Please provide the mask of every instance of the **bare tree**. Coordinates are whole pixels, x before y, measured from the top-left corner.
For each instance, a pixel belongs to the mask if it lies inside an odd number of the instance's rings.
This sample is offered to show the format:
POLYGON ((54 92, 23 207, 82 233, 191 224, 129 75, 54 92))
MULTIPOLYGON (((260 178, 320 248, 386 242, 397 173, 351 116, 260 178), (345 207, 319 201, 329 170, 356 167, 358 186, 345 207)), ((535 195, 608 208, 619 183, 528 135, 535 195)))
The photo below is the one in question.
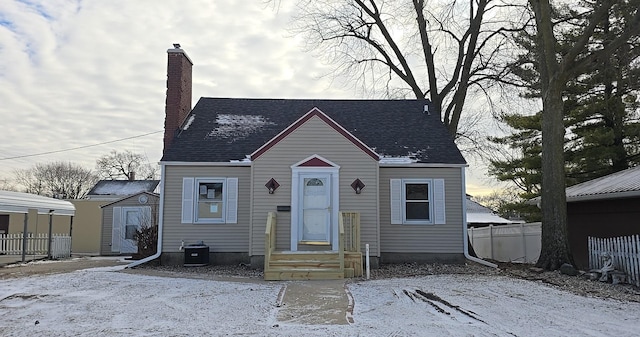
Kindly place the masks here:
POLYGON ((141 259, 152 255, 157 252, 158 224, 158 199, 152 198, 149 205, 149 209, 140 213, 140 217, 139 221, 140 227, 136 229, 134 237, 137 244, 138 251, 135 257, 141 259))
POLYGON ((11 180, 4 178, 0 178, 0 190, 9 191, 18 191, 17 187, 15 186, 11 180))
POLYGON ((535 41, 538 55, 541 94, 543 106, 542 125, 542 218, 543 222, 542 235, 542 250, 537 266, 551 270, 559 268, 561 264, 572 261, 570 254, 568 240, 563 146, 565 130, 563 120, 563 94, 570 79, 579 76, 585 72, 588 65, 606 60, 617 49, 640 35, 640 0, 607 0, 572 4, 573 17, 560 23, 554 19, 555 8, 551 5, 549 0, 529 0, 535 19, 536 37, 535 41), (594 33, 599 25, 607 23, 610 19, 609 15, 614 7, 622 7, 627 15, 620 23, 620 32, 615 38, 602 42, 594 42, 594 33), (579 28, 579 32, 573 31, 573 36, 564 36, 563 24, 570 24, 574 29, 579 28), (559 50, 558 40, 571 38, 568 47, 559 50))
POLYGON ((293 32, 304 36, 309 48, 317 51, 330 63, 336 66, 336 74, 345 75, 374 95, 382 92, 386 97, 401 98, 411 95, 418 99, 428 98, 434 103, 451 135, 457 139, 463 108, 470 98, 477 98, 484 94, 490 102, 489 90, 497 82, 493 80, 501 62, 502 52, 510 42, 506 35, 507 27, 513 27, 513 16, 507 16, 507 5, 500 0, 442 1, 406 0, 298 0, 293 32))
POLYGON ((90 170, 69 162, 54 162, 43 164, 37 164, 31 168, 18 170, 15 171, 15 181, 24 187, 25 192, 57 198, 66 199, 77 199, 83 197, 98 180, 97 176, 90 170))
POLYGON ((150 164, 146 156, 127 150, 123 152, 119 152, 112 150, 108 155, 104 155, 96 161, 96 169, 99 176, 103 179, 115 180, 120 179, 133 180, 140 179, 145 180, 152 179, 156 179, 158 175, 157 167, 150 164))

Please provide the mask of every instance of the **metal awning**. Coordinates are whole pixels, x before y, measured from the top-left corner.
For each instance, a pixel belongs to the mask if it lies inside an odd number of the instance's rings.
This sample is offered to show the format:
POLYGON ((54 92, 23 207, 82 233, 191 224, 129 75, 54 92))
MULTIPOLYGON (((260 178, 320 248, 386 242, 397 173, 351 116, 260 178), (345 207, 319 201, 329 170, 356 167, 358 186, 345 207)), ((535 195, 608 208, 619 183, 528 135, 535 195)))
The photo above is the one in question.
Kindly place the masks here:
POLYGON ((75 214, 75 206, 70 202, 66 201, 33 194, 0 190, 0 212, 17 213, 28 213, 31 208, 37 210, 38 214, 48 214, 74 216, 75 214))

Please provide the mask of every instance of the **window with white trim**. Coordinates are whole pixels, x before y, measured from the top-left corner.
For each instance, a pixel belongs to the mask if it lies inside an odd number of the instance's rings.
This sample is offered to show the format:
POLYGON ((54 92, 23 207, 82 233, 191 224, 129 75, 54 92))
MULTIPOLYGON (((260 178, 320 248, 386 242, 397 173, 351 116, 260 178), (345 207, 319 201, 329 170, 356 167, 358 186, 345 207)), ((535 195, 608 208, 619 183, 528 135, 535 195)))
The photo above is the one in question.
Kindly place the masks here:
POLYGON ((414 222, 431 222, 430 192, 430 181, 425 181, 407 182, 403 182, 404 210, 403 219, 405 223, 414 222))
POLYGON ((390 179, 391 195, 390 194, 391 203, 391 224, 445 224, 445 216, 444 179, 390 179))
POLYGON ((197 223, 201 224, 216 223, 237 223, 237 212, 238 178, 216 178, 184 177, 183 182, 182 205, 182 223, 197 223))
POLYGON ((196 208, 194 222, 223 222, 224 218, 224 200, 223 196, 225 181, 223 180, 196 179, 196 208))

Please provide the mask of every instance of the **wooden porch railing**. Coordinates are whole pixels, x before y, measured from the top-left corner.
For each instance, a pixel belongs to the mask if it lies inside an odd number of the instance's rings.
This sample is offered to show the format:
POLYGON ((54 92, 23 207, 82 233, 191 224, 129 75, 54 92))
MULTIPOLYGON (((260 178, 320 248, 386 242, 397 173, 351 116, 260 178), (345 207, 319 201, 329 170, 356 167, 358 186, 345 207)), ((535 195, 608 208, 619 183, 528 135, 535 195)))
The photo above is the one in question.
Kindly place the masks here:
POLYGON ((337 251, 282 252, 276 251, 276 212, 268 212, 265 230, 264 259, 265 280, 304 279, 318 279, 352 277, 362 276, 362 254, 360 250, 360 217, 358 212, 340 212, 338 227, 338 247, 337 251))
POLYGON ((344 263, 345 241, 344 239, 345 235, 344 226, 342 222, 343 221, 339 221, 339 252, 340 270, 344 272, 344 267, 345 261, 344 263))
POLYGON ((362 276, 363 272, 361 247, 360 242, 360 212, 355 212, 341 211, 339 214, 340 238, 340 256, 342 265, 345 272, 345 277, 357 277, 362 276))
POLYGON ((360 239, 360 212, 341 211, 339 214, 339 221, 344 228, 345 232, 345 245, 344 250, 350 252, 361 252, 360 239))
POLYGON ((265 233, 265 246, 264 271, 267 272, 269 268, 269 262, 271 257, 271 253, 275 250, 276 244, 276 212, 269 212, 267 218, 265 233))

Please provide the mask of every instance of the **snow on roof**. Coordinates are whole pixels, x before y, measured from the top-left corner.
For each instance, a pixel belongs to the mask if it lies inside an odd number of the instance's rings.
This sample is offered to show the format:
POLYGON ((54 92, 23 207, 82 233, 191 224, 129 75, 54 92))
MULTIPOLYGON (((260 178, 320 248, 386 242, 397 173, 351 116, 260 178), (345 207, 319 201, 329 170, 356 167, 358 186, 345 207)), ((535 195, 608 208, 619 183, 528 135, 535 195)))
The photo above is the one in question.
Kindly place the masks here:
POLYGON ((30 209, 36 209, 39 214, 50 214, 59 215, 66 215, 71 216, 75 215, 75 206, 71 203, 67 201, 26 193, 7 191, 0 191, 0 212, 19 213, 28 213, 30 209))
POLYGON ((217 139, 231 138, 231 140, 235 140, 245 138, 261 127, 268 125, 276 125, 268 119, 259 115, 240 115, 218 114, 216 118, 217 127, 206 135, 207 138, 219 138, 217 139))
POLYGON ((467 224, 509 224, 514 223, 513 221, 503 218, 494 213, 494 211, 489 208, 482 205, 468 198, 466 202, 467 216, 467 224))
POLYGON ((637 166, 605 176, 581 183, 567 188, 566 191, 567 201, 582 201, 640 196, 640 166, 637 166))
POLYGON ((195 114, 192 114, 187 121, 183 127, 182 130, 187 130, 191 124, 192 124, 195 119, 195 114))
POLYGON ((153 192, 156 188, 159 182, 158 180, 135 180, 131 181, 125 180, 101 180, 89 191, 88 196, 99 196, 103 195, 110 196, 123 196, 130 195, 145 191, 148 192, 153 192))
POLYGON ((481 213, 467 212, 467 223, 470 224, 511 224, 515 222, 503 218, 495 214, 491 213, 481 213))
POLYGON ((406 164, 417 163, 418 161, 417 159, 409 157, 409 156, 398 157, 386 156, 381 156, 379 163, 384 164, 406 164))

